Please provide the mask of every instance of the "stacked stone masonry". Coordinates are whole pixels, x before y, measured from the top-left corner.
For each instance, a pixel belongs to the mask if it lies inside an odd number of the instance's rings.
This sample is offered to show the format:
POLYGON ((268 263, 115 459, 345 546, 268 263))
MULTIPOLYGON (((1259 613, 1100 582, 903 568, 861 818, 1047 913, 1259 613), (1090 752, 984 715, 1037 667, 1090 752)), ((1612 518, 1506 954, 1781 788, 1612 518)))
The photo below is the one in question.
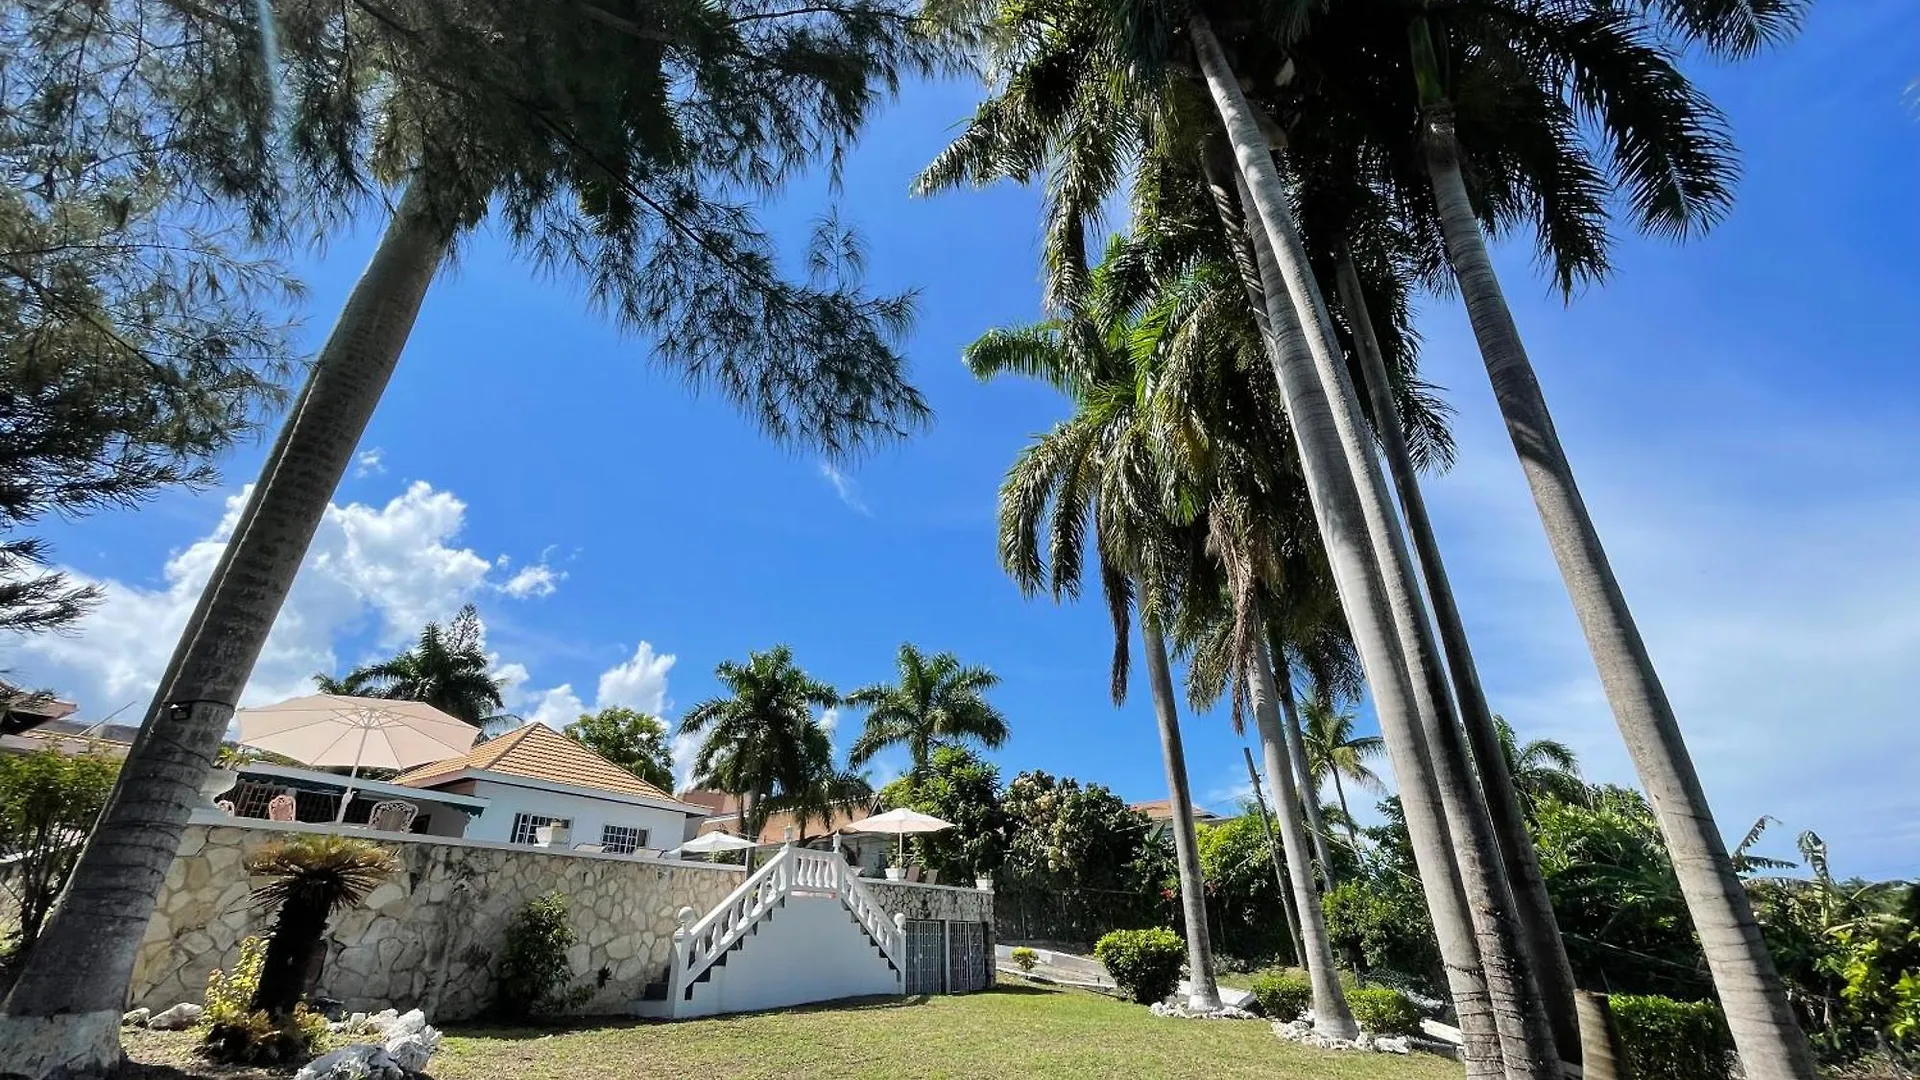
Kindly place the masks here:
MULTIPOLYGON (((706 913, 740 885, 745 872, 731 865, 612 857, 425 837, 379 836, 399 856, 404 869, 331 924, 318 993, 356 1011, 421 1009, 438 1024, 480 1017, 492 999, 497 957, 508 923, 529 901, 556 890, 566 896, 577 942, 568 954, 576 979, 594 992, 576 1011, 586 1015, 619 1014, 667 971, 680 908, 706 913)), ((242 865, 246 854, 292 831, 316 831, 316 826, 265 826, 189 825, 139 952, 128 1008, 164 1009, 182 1001, 202 1001, 208 972, 231 965, 245 936, 265 933, 271 922, 249 900, 252 885, 242 865)), ((985 923, 990 957, 993 895, 985 891, 867 881, 881 907, 909 918, 985 923)))

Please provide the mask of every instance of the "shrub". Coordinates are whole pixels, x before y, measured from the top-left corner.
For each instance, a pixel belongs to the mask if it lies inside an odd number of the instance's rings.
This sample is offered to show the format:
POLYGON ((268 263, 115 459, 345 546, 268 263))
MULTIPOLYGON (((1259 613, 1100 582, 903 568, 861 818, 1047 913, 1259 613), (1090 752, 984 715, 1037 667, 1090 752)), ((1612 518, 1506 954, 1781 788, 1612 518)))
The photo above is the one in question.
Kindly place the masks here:
POLYGON ((1347 991, 1346 998, 1355 1020, 1362 1029, 1375 1036, 1411 1035, 1419 1033, 1421 1016, 1418 1007, 1402 992, 1386 987, 1358 987, 1347 991))
POLYGON ((1031 972, 1038 962, 1038 954, 1034 949, 1027 947, 1017 947, 1011 950, 1011 959, 1022 972, 1031 972))
POLYGON ((1637 1080, 1728 1080, 1732 1057, 1731 1039, 1719 1008, 1711 1001, 1685 1002, 1658 996, 1614 995, 1608 998, 1628 1065, 1628 1075, 1637 1080))
POLYGON ((277 1016, 253 1005, 269 948, 265 939, 251 935, 240 944, 240 955, 230 971, 214 970, 208 978, 202 1022, 209 1025, 205 1040, 209 1055, 227 1063, 264 1064, 303 1061, 324 1049, 328 1031, 326 1017, 297 1003, 289 1013, 277 1016))
POLYGON ((519 1021, 555 1014, 583 1001, 593 992, 587 988, 567 989, 575 977, 566 953, 578 938, 569 921, 566 897, 557 890, 530 902, 515 917, 508 927, 499 970, 495 1009, 503 1019, 519 1021))
POLYGON ((1168 928, 1113 931, 1100 938, 1095 947, 1095 955, 1103 964, 1119 989, 1136 1003, 1149 1004, 1165 1000, 1177 988, 1185 951, 1183 940, 1168 928))
POLYGON ((1286 1021, 1297 1019, 1311 1005, 1313 993, 1311 981, 1305 973, 1294 969, 1262 974, 1253 980, 1250 989, 1265 1015, 1275 1020, 1286 1021))

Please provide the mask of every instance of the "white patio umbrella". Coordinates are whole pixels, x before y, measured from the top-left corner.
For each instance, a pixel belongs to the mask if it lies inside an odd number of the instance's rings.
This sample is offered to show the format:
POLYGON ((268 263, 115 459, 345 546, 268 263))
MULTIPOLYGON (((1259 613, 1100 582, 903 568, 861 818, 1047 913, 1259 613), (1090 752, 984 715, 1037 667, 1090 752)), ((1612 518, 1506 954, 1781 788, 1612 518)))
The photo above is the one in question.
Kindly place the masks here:
POLYGON ((706 854, 726 852, 748 849, 756 846, 753 841, 729 833, 717 831, 701 835, 680 845, 675 851, 683 853, 706 854))
POLYGON ((314 767, 350 766, 349 782, 336 820, 342 820, 353 792, 351 782, 360 767, 403 769, 467 754, 480 733, 477 728, 425 703, 318 693, 266 706, 241 710, 236 714, 241 744, 288 757, 314 767))
POLYGON ((922 834, 942 831, 956 827, 951 823, 930 815, 904 808, 900 808, 848 823, 839 830, 844 833, 876 833, 897 835, 902 860, 904 861, 904 836, 909 833, 922 834))

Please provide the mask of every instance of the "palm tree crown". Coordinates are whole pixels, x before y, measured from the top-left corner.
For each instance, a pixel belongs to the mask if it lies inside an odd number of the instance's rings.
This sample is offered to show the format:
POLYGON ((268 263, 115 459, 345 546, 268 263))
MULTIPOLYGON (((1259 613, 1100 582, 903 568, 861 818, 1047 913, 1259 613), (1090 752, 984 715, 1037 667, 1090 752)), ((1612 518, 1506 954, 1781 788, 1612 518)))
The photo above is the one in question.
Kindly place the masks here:
POLYGON ((902 643, 898 655, 898 683, 864 686, 846 697, 846 704, 868 710, 864 731, 850 749, 849 763, 856 767, 866 764, 886 747, 903 744, 908 748, 915 777, 925 774, 934 748, 972 739, 991 749, 1003 744, 1010 733, 1004 716, 985 698, 985 692, 998 684, 999 678, 983 666, 963 666, 952 651, 926 656, 911 643, 902 643))
POLYGON ((1541 799, 1550 798, 1570 804, 1583 805, 1591 801, 1590 789, 1580 774, 1576 754, 1565 743, 1549 739, 1536 739, 1521 743, 1512 725, 1497 714, 1493 719, 1515 790, 1529 814, 1541 799))
POLYGON ((493 663, 484 650, 484 628, 473 604, 465 605, 446 628, 429 621, 413 647, 388 660, 358 667, 339 679, 319 673, 314 677, 320 692, 423 702, 479 728, 499 715, 504 705, 501 680, 489 673, 493 663))
POLYGON ((861 797, 871 790, 860 777, 834 765, 830 734, 814 713, 841 703, 836 689, 808 675, 794 663, 790 647, 782 644, 764 652, 752 652, 745 664, 723 660, 714 673, 730 694, 699 702, 682 717, 680 732, 702 738, 694 763, 693 783, 731 793, 742 801, 741 822, 745 836, 757 837, 770 814, 782 810, 793 811, 802 830, 812 820, 825 818, 834 804, 861 797))

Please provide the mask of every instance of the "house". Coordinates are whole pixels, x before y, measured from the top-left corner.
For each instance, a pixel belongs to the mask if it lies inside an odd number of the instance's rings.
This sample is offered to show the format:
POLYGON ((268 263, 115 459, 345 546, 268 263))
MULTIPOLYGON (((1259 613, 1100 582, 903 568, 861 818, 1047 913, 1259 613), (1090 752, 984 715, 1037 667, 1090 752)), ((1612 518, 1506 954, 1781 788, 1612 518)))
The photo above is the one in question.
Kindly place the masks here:
MULTIPOLYGON (((837 804, 826 819, 810 818, 802 827, 792 812, 780 811, 770 814, 755 839, 762 845, 777 846, 789 843, 816 848, 832 848, 836 834, 853 822, 872 815, 877 809, 877 801, 837 804)), ((681 800, 703 808, 709 814, 698 826, 697 833, 725 832, 741 836, 740 803, 734 795, 716 790, 695 788, 679 794, 681 800)), ((851 864, 876 877, 888 863, 892 842, 870 835, 841 836, 839 848, 851 864)))
POLYGON ((465 839, 539 844, 537 830, 544 826, 566 825, 570 844, 620 855, 677 848, 708 811, 680 800, 630 773, 572 739, 541 723, 529 723, 506 735, 480 744, 466 755, 404 771, 391 782, 399 786, 475 797, 486 800, 486 808, 465 828, 465 839))
MULTIPOLYGON (((1160 799, 1134 803, 1128 808, 1145 816, 1149 820, 1148 839, 1158 838, 1172 820, 1171 799, 1160 799)), ((1229 819, 1195 804, 1192 809, 1195 824, 1218 824, 1229 819)))
POLYGON ((77 704, 59 699, 46 694, 24 692, 0 683, 0 735, 13 735, 56 721, 63 720, 77 710, 77 704))
MULTIPOLYGON (((127 725, 77 721, 61 717, 51 718, 41 717, 31 726, 19 726, 22 718, 19 713, 9 712, 6 719, 11 729, 0 735, 0 752, 31 753, 52 748, 66 754, 99 753, 115 760, 125 760, 138 729, 127 725)), ((57 706, 72 711, 73 705, 58 701, 57 706)))

